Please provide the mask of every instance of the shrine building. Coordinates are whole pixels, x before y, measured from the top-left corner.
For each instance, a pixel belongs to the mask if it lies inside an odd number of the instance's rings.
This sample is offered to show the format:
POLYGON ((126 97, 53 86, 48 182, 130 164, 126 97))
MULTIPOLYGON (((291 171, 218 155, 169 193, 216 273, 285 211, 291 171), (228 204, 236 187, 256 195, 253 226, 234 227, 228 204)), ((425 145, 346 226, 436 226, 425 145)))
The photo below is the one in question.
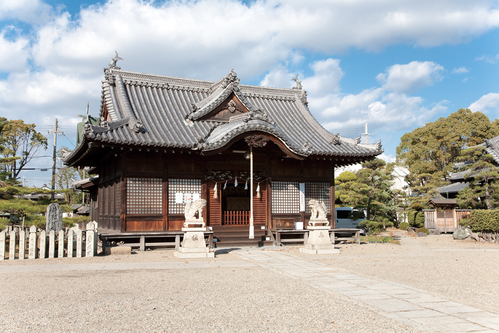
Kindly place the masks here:
POLYGON ((240 84, 234 70, 217 82, 163 76, 124 71, 112 63, 104 72, 100 119, 88 117, 80 131, 76 149, 64 159, 69 166, 90 167, 94 177, 84 185, 91 193, 91 215, 101 228, 118 232, 137 232, 181 230, 184 219, 184 205, 201 197, 207 201, 203 216, 207 226, 219 230, 228 227, 248 228, 250 220, 251 195, 253 199, 253 218, 255 230, 267 230, 293 226, 295 222, 307 222, 310 217, 309 200, 314 199, 325 202, 330 223, 334 228, 334 186, 335 168, 370 160, 382 153, 381 144, 362 144, 359 139, 350 139, 326 131, 308 110, 306 93, 297 78, 294 89, 272 88, 240 84), (251 155, 253 166, 253 193, 250 182, 251 155))

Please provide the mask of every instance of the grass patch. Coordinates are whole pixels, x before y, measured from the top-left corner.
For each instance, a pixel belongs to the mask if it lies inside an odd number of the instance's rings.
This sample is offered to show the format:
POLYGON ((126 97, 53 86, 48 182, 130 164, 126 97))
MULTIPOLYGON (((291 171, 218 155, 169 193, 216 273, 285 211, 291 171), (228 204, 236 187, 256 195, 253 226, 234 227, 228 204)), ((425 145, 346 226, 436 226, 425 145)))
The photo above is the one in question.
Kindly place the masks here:
POLYGON ((394 240, 392 236, 371 235, 370 235, 366 236, 362 236, 360 237, 360 241, 366 243, 377 243, 386 244, 384 243, 396 244, 400 245, 400 241, 396 240, 394 240))

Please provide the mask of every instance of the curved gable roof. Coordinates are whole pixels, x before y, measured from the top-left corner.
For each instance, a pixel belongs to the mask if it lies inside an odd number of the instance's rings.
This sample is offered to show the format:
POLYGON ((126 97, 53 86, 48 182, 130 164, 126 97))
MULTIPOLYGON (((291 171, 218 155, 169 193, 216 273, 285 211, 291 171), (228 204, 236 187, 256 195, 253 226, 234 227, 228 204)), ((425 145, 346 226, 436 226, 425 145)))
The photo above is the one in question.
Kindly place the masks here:
MULTIPOLYGON (((243 133, 242 127, 248 131, 260 131, 272 134, 287 146, 290 151, 301 156, 359 157, 365 159, 373 158, 383 152, 380 143, 368 145, 360 144, 360 140, 349 139, 330 133, 321 126, 308 110, 305 91, 298 89, 285 89, 240 85, 236 75, 233 71, 218 82, 186 79, 124 71, 116 67, 105 69, 105 79, 102 86, 102 109, 107 108, 108 120, 101 120, 99 126, 86 124, 84 136, 88 142, 108 143, 122 145, 203 150, 229 142, 231 136, 243 133), (244 126, 215 121, 203 121, 203 117, 212 111, 228 98, 233 93, 248 112, 262 114, 271 121, 257 121, 245 122, 244 126)), ((73 155, 85 148, 77 147, 73 155)))

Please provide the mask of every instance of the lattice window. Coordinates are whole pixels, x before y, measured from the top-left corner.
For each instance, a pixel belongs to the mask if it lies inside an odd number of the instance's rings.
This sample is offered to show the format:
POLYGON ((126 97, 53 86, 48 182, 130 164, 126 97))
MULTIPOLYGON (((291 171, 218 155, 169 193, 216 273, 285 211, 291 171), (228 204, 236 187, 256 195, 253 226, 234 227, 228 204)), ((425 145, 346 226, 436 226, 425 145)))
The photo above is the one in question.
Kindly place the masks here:
POLYGON ((279 182, 275 181, 271 183, 272 193, 272 213, 280 214, 285 213, 293 213, 291 214, 299 213, 300 199, 299 182, 279 182))
POLYGON ((194 201, 201 198, 201 179, 169 179, 168 186, 168 214, 184 214, 184 208, 186 203, 194 201))
POLYGON ((127 214, 151 214, 162 215, 162 178, 134 178, 132 177, 127 179, 127 214))
POLYGON ((324 202, 326 206, 328 214, 331 212, 330 197, 330 183, 326 182, 306 182, 305 187, 306 213, 310 213, 310 208, 308 204, 309 200, 313 199, 324 202))
POLYGON ((109 200, 110 202, 109 193, 109 186, 105 186, 103 189, 104 199, 104 215, 109 215, 109 200))

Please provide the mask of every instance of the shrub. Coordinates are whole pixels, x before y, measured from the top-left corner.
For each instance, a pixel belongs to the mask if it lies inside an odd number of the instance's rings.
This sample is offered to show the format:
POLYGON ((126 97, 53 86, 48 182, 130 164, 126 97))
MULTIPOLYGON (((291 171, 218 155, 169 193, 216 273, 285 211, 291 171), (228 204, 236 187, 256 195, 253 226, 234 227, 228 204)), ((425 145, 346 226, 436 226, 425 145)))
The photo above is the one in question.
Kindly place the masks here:
POLYGON ((462 226, 464 224, 469 225, 474 232, 499 232, 499 210, 498 209, 494 210, 473 210, 468 220, 464 219, 459 222, 462 226))
POLYGON ((418 229, 417 229, 416 233, 422 232, 427 234, 428 235, 430 234, 429 230, 427 228, 423 227, 422 227, 418 229))
POLYGON ((411 205, 411 209, 413 210, 420 211, 424 209, 424 205, 420 203, 414 203, 411 205))
POLYGON ((367 232, 371 234, 375 234, 385 230, 385 227, 389 227, 393 226, 393 222, 389 221, 388 219, 384 219, 380 217, 379 216, 380 221, 364 220, 360 222, 359 223, 359 227, 366 229, 367 232))
POLYGON ((408 219, 409 225, 416 228, 423 227, 425 219, 424 212, 420 211, 412 210, 408 212, 408 219))
POLYGON ((420 211, 416 214, 414 225, 412 226, 419 228, 424 226, 425 218, 424 212, 420 211))
POLYGON ((402 222, 401 224, 400 222, 399 229, 404 230, 408 230, 406 229, 410 226, 409 223, 405 222, 402 222))

